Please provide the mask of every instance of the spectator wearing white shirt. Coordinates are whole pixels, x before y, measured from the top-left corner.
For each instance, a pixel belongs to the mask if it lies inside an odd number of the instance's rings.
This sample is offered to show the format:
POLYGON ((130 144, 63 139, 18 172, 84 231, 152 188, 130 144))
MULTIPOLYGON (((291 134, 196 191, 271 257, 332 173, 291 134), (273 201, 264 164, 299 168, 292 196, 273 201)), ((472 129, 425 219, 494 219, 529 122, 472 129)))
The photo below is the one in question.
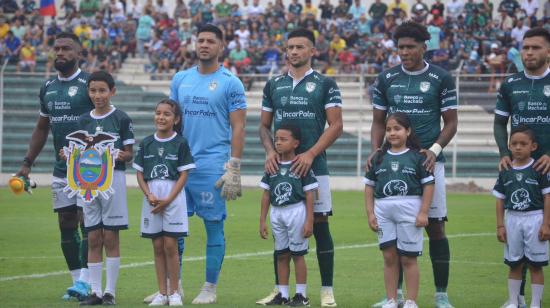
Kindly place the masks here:
POLYGON ((538 0, 523 0, 521 4, 521 9, 525 12, 526 16, 530 19, 530 25, 535 27, 537 19, 536 17, 539 6, 538 0))
POLYGON ((126 14, 127 16, 131 16, 132 19, 137 20, 140 18, 143 11, 143 6, 137 1, 139 0, 130 0, 132 1, 127 1, 126 8, 126 14))
POLYGON ((166 14, 172 15, 170 14, 169 14, 169 10, 167 6, 164 2, 163 0, 156 0, 156 2, 154 6, 154 9, 157 15, 159 16, 165 13, 166 14))
POLYGON ((236 30, 235 33, 238 37, 240 45, 245 49, 248 48, 248 43, 250 35, 250 31, 246 28, 247 24, 246 21, 241 21, 239 25, 239 29, 236 30))
POLYGON ((523 38, 526 32, 530 29, 528 26, 524 25, 524 20, 520 18, 517 22, 516 26, 512 29, 511 33, 511 37, 517 44, 517 46, 516 46, 518 50, 521 50, 523 38))
POLYGON ((248 18, 252 20, 257 20, 259 16, 264 14, 264 9, 259 4, 259 0, 253 0, 253 4, 247 8, 248 14, 248 18))
POLYGON ((450 17, 454 20, 456 20, 463 12, 464 6, 464 2, 461 0, 453 0, 451 3, 447 4, 446 11, 446 15, 450 17))

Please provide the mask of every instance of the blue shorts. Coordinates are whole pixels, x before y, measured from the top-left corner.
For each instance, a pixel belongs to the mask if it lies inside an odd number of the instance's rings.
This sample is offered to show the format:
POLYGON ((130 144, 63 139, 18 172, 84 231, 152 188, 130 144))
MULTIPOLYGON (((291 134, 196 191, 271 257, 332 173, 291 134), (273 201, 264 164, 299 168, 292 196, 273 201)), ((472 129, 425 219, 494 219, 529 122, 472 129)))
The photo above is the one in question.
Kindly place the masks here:
POLYGON ((206 220, 215 221, 225 220, 226 216, 226 201, 220 195, 222 189, 215 188, 215 182, 223 175, 202 174, 198 174, 194 172, 190 172, 185 188, 187 203, 188 216, 192 216, 196 213, 200 217, 206 220))

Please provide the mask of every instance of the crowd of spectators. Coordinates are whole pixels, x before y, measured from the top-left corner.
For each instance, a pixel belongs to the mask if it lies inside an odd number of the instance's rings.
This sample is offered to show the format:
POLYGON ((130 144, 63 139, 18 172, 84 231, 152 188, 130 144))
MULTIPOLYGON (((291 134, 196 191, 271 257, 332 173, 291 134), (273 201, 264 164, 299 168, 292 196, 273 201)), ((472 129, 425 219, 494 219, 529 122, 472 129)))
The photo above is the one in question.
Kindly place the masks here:
POLYGON ((71 0, 63 0, 61 21, 54 19, 46 26, 33 0, 27 0, 19 7, 14 0, 3 0, 2 5, 3 13, 0 17, 1 54, 5 57, 16 59, 19 69, 34 69, 34 62, 37 56, 48 58, 51 66, 53 36, 62 31, 72 31, 82 40, 84 47, 84 59, 82 65, 86 70, 105 69, 114 73, 128 56, 148 58, 150 63, 146 68, 154 78, 162 78, 164 73, 188 68, 196 64, 195 45, 195 33, 202 24, 213 23, 221 27, 225 34, 226 45, 223 61, 224 65, 239 74, 258 73, 274 73, 284 68, 284 44, 286 33, 298 27, 308 28, 314 32, 316 40, 315 68, 328 75, 364 72, 374 74, 400 63, 396 44, 391 37, 394 29, 405 20, 412 19, 427 26, 432 38, 427 43, 427 59, 447 69, 456 69, 460 62, 464 73, 502 73, 522 69, 519 52, 523 34, 534 25, 550 28, 550 1, 528 0, 502 0, 496 10, 491 0, 452 0, 444 3, 438 0, 429 7, 422 0, 418 0, 410 7, 402 0, 373 0, 368 7, 360 0, 323 0, 315 7, 310 0, 270 1, 263 7, 258 0, 238 0, 239 2, 224 0, 178 0, 174 9, 170 11, 163 0, 125 0, 81 0, 78 6, 71 0), (544 18, 537 18, 540 9, 544 18))

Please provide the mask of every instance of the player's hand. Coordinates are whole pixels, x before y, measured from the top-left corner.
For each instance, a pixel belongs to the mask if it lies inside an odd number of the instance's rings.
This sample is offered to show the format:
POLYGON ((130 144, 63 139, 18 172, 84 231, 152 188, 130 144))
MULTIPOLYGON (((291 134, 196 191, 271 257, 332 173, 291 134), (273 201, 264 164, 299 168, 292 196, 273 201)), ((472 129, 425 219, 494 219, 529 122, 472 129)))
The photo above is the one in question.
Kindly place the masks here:
POLYGON ((365 166, 365 172, 368 172, 372 166, 372 160, 378 151, 380 149, 376 149, 378 150, 374 151, 368 155, 365 166))
POLYGON ((511 156, 506 155, 501 158, 498 167, 499 171, 508 170, 510 169, 512 165, 512 161, 510 157, 511 156))
POLYGON ((506 230, 504 226, 499 226, 501 227, 497 227, 497 238, 500 242, 505 243, 507 242, 506 230))
POLYGON ((371 230, 375 232, 378 232, 379 228, 377 221, 377 220, 374 214, 370 215, 368 215, 368 223, 371 230))
POLYGON ((167 200, 157 200, 156 204, 152 210, 151 209, 151 213, 156 214, 163 212, 166 207, 168 207, 169 204, 167 200))
POLYGON ((65 147, 64 147, 60 149, 58 155, 62 160, 67 161, 67 156, 65 154, 65 147))
POLYGON ((303 236, 304 238, 308 238, 312 236, 313 232, 313 219, 306 219, 306 222, 304 223, 303 230, 303 236))
POLYGON ((265 221, 260 221, 260 223, 259 232, 262 239, 267 239, 268 235, 268 229, 266 224, 265 221))
POLYGON ((31 167, 28 166, 24 164, 20 167, 20 170, 14 175, 17 176, 22 176, 27 179, 29 178, 29 175, 31 171, 31 167))
POLYGON ((146 197, 149 204, 154 207, 158 204, 159 200, 151 193, 149 193, 146 197))
POLYGON ((428 217, 427 213, 422 212, 418 212, 420 213, 417 215, 415 225, 420 228, 425 227, 428 225, 428 217))
POLYGON ((277 173, 278 169, 278 165, 280 161, 279 156, 275 151, 270 151, 272 152, 267 153, 266 157, 265 166, 265 170, 268 174, 273 175, 277 173))
POLYGON ((305 152, 298 155, 294 158, 292 168, 291 166, 291 171, 297 175, 301 177, 304 177, 309 171, 315 157, 309 150, 305 152))
POLYGON ((544 154, 537 160, 533 166, 534 169, 538 172, 543 173, 541 174, 546 174, 550 172, 550 156, 546 154, 544 154))
POLYGON ((435 153, 430 150, 425 149, 421 149, 423 150, 420 150, 420 153, 425 155, 426 157, 425 161, 423 162, 423 166, 425 167, 428 172, 433 173, 435 167, 436 157, 435 153))
POLYGON ((227 201, 236 199, 242 195, 241 183, 240 168, 241 161, 237 158, 232 157, 225 165, 226 172, 219 178, 215 184, 215 188, 221 188, 221 197, 227 200, 227 201))
POLYGON ((545 241, 550 240, 550 225, 546 224, 543 223, 539 231, 539 240, 541 241, 545 241))
POLYGON ((118 150, 117 157, 116 156, 116 161, 119 161, 124 162, 129 161, 129 156, 130 158, 132 154, 126 151, 120 150, 118 150))

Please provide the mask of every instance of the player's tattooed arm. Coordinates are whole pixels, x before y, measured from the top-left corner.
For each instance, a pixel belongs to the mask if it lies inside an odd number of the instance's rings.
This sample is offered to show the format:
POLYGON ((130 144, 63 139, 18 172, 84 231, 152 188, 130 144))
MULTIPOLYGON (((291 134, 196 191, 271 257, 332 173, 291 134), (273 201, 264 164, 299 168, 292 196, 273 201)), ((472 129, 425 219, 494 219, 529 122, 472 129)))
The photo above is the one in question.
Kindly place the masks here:
POLYGON ((550 194, 545 194, 544 197, 543 223, 542 224, 539 233, 539 240, 542 241, 550 240, 550 194))
POLYGON ((499 198, 497 198, 496 203, 496 220, 497 224, 496 227, 497 235, 497 239, 501 242, 506 243, 506 231, 504 223, 504 200, 499 198))
POLYGON ((449 143, 456 134, 458 122, 457 109, 449 109, 441 113, 443 120, 443 127, 436 141, 429 150, 424 149, 420 151, 422 153, 426 155, 426 160, 424 161, 424 165, 427 171, 432 172, 434 171, 436 159, 439 154, 444 147, 449 143))
POLYGON ((259 231, 261 238, 266 239, 268 238, 268 230, 266 222, 267 214, 269 208, 270 202, 270 195, 268 190, 264 190, 262 197, 261 204, 260 220, 259 231))
POLYGON ((510 152, 508 148, 508 133, 507 131, 508 117, 503 116, 495 114, 493 126, 494 136, 496 142, 499 150, 500 158, 499 166, 498 167, 500 172, 505 169, 508 170, 511 166, 511 157, 510 152))
POLYGON ((372 231, 377 232, 378 230, 378 225, 376 217, 374 211, 374 190, 373 186, 365 185, 364 195, 365 199, 365 207, 367 214, 368 222, 369 226, 372 231))
POLYGON ((19 176, 23 176, 27 178, 31 170, 32 165, 36 158, 42 150, 47 140, 48 134, 49 134, 50 122, 48 117, 39 116, 35 127, 33 131, 27 152, 24 161, 16 175, 19 176))
POLYGON ((264 148, 266 152, 265 171, 270 174, 275 174, 278 170, 279 157, 274 148, 273 139, 271 128, 273 119, 273 113, 262 110, 261 113, 261 120, 259 129, 260 139, 264 148))
POLYGON ((373 111, 373 121, 371 127, 371 152, 368 157, 366 162, 365 169, 368 172, 372 165, 372 160, 378 150, 382 145, 384 137, 385 131, 385 127, 386 111, 374 108, 373 111))

